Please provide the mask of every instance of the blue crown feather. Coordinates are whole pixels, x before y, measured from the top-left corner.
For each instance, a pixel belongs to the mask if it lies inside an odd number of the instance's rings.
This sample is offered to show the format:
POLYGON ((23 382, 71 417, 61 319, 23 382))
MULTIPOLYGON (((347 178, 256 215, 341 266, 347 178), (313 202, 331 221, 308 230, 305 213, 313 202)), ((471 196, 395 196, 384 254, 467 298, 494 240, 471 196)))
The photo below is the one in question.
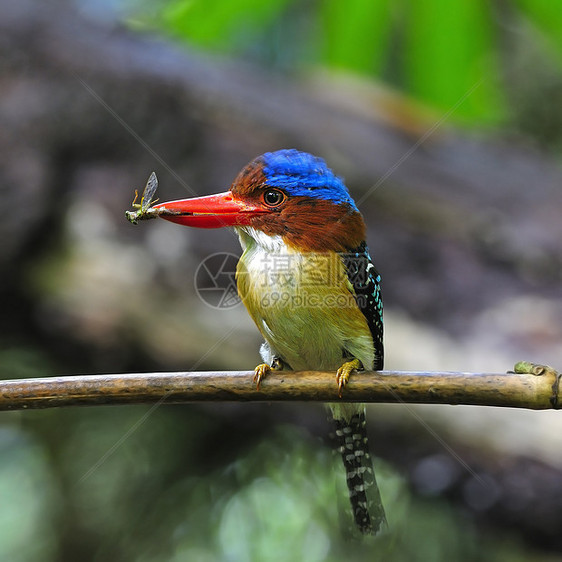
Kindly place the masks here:
POLYGON ((263 172, 266 178, 266 183, 272 187, 277 187, 286 191, 289 196, 302 196, 328 200, 336 204, 349 204, 356 212, 358 210, 343 181, 328 168, 324 160, 307 153, 292 149, 285 149, 273 152, 263 154, 263 172))

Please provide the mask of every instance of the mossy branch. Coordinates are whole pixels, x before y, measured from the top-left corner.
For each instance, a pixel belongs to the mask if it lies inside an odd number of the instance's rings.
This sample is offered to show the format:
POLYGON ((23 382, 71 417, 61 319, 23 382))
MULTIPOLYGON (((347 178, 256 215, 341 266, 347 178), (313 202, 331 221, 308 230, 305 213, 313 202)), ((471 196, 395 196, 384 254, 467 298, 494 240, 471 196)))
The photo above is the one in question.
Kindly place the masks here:
POLYGON ((537 409, 559 409, 560 374, 551 368, 522 362, 516 365, 514 373, 413 372, 391 371, 354 373, 340 400, 333 372, 297 371, 279 371, 270 373, 257 390, 253 382, 253 372, 190 372, 86 375, 0 381, 0 410, 14 410, 106 404, 175 403, 234 401, 297 401, 334 402, 341 400, 350 402, 459 404, 537 409))

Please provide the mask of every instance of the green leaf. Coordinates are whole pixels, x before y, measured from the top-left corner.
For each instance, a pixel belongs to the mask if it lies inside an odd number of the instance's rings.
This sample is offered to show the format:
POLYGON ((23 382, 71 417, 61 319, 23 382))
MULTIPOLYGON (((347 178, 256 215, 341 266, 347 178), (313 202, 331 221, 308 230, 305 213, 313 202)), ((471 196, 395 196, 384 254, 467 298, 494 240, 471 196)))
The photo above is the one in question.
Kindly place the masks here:
POLYGON ((405 44, 405 79, 408 90, 417 97, 445 111, 456 108, 452 117, 463 118, 468 121, 498 121, 502 115, 501 95, 497 82, 496 61, 494 57, 493 30, 489 4, 483 0, 409 0, 408 5, 405 44))
POLYGON ((162 23, 164 28, 186 40, 203 47, 213 49, 225 49, 233 44, 247 42, 254 32, 270 24, 282 10, 291 0, 269 0, 265 2, 254 0, 175 0, 165 5, 162 14, 162 23))
POLYGON ((348 69, 363 73, 374 73, 379 74, 385 61, 391 18, 391 8, 392 2, 388 0, 350 0, 346 2, 339 0, 328 0, 320 4, 324 38, 324 62, 330 66, 348 69))

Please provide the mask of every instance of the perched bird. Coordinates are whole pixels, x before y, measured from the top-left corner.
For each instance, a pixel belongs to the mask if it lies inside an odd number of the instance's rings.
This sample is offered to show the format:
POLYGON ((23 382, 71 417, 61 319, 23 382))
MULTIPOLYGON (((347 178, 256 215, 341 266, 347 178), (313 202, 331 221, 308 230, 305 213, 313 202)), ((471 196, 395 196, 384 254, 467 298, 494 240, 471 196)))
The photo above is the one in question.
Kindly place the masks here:
MULTIPOLYGON (((365 222, 342 180, 331 171, 321 158, 291 149, 267 153, 251 161, 238 175, 227 193, 162 203, 153 207, 157 212, 167 210, 161 217, 183 225, 206 228, 230 226, 237 230, 243 251, 236 270, 239 295, 265 340, 260 351, 264 362, 256 367, 254 381, 258 386, 271 370, 333 370, 340 398, 353 369, 383 369, 383 310, 379 276, 372 262, 365 240, 365 222)), ((368 450, 364 405, 336 402, 329 405, 334 421, 335 439, 345 467, 354 520, 362 534, 376 534, 386 526, 386 519, 368 450)))

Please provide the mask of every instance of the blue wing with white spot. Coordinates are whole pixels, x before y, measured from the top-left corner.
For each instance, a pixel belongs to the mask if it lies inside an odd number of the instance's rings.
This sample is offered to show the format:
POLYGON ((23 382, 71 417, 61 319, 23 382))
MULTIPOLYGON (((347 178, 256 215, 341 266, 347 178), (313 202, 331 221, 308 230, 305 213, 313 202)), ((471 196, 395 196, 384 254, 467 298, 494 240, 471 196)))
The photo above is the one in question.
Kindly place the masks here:
POLYGON ((366 242, 362 242, 360 246, 348 253, 341 254, 346 270, 348 279, 355 291, 355 298, 359 308, 366 318, 373 340, 375 355, 374 365, 371 367, 375 370, 381 370, 384 365, 383 322, 383 304, 380 284, 381 278, 372 262, 366 242))

